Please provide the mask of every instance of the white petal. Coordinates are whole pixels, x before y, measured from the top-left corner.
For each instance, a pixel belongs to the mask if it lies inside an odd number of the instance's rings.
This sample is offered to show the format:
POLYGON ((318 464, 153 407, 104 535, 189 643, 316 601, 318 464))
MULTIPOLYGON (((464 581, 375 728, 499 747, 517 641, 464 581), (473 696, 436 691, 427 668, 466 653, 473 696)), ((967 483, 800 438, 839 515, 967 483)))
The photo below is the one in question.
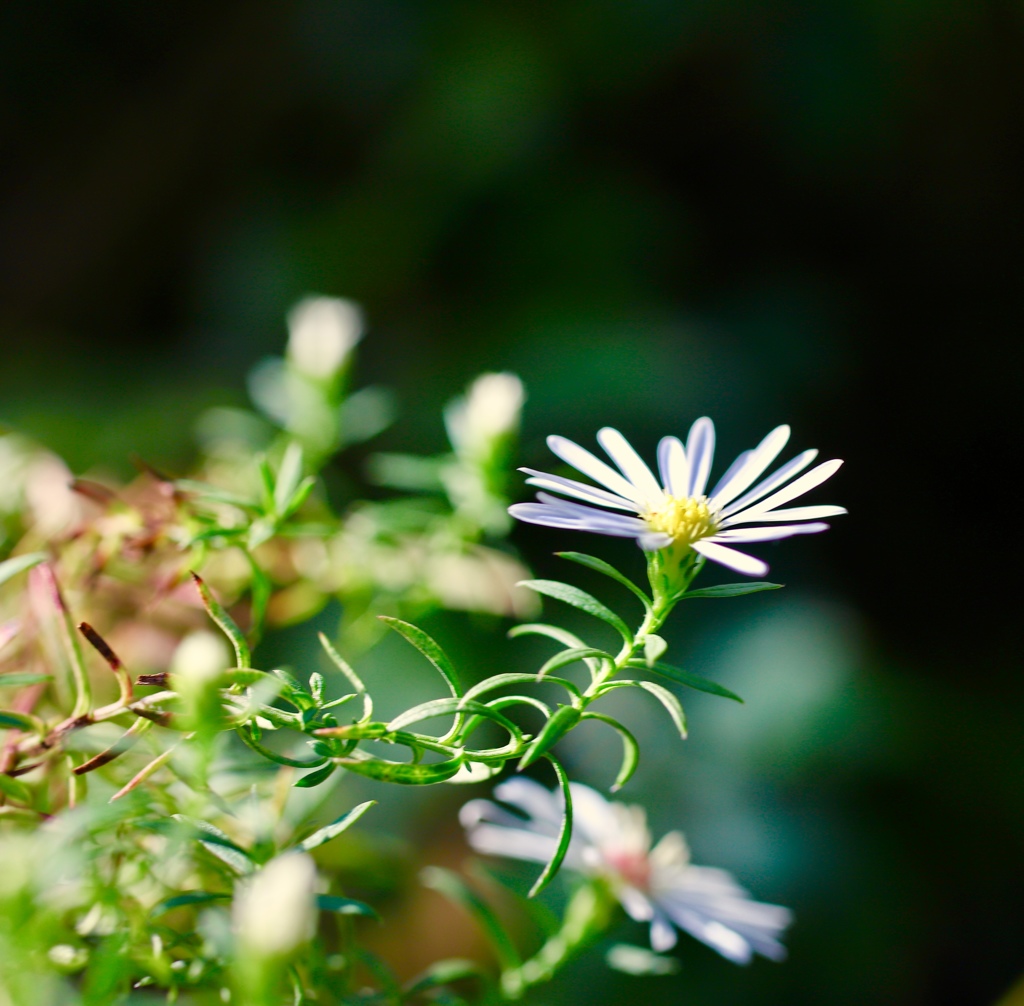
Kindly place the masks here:
POLYGON ((715 439, 715 433, 712 421, 707 417, 702 417, 695 421, 690 430, 687 441, 685 453, 690 466, 690 478, 687 496, 698 496, 704 494, 713 458, 715 439))
POLYGON ((518 469, 532 476, 525 481, 528 484, 552 490, 597 504, 635 512, 638 508, 632 502, 617 495, 577 481, 541 472, 527 468, 518 469))
POLYGON ((761 498, 774 490, 801 471, 816 458, 819 452, 815 449, 809 449, 798 455, 782 466, 740 498, 730 503, 723 511, 726 516, 739 510, 761 498))
POLYGON ((659 442, 658 451, 659 467, 665 489, 669 494, 679 497, 687 497, 689 488, 689 466, 682 442, 676 437, 665 437, 659 442))
POLYGON ((501 856, 534 862, 549 862, 554 853, 557 845, 557 838, 521 829, 515 829, 487 824, 481 824, 467 831, 467 839, 471 847, 481 854, 501 856))
POLYGON ((709 495, 709 499, 713 500, 717 497, 721 489, 736 473, 746 462, 752 453, 752 450, 748 449, 739 454, 719 480, 709 495))
POLYGON ((756 542, 782 539, 795 535, 820 532, 828 529, 829 525, 822 523, 803 524, 748 528, 739 528, 719 532, 706 540, 713 542, 727 543, 732 542, 756 542))
POLYGON ((616 890, 616 895, 628 915, 636 921, 648 921, 653 918, 655 911, 653 904, 644 894, 632 886, 625 885, 616 890))
POLYGON ((673 948, 677 942, 677 933, 665 915, 656 911, 650 927, 650 940, 652 949, 659 953, 663 953, 673 948))
POLYGON ((685 910, 672 914, 673 921, 696 938, 714 949, 723 956, 736 963, 747 964, 751 961, 753 954, 750 944, 740 935, 717 921, 708 919, 693 911, 685 910))
POLYGON ((507 511, 514 517, 525 522, 560 528, 589 531, 614 536, 635 538, 646 531, 647 525, 641 520, 594 510, 589 511, 593 516, 581 517, 572 511, 563 511, 553 505, 538 503, 523 503, 510 506, 507 511))
POLYGON ((560 792, 556 794, 537 782, 524 776, 516 776, 501 783, 494 788, 493 793, 495 798, 515 807, 536 820, 550 822, 560 829, 563 807, 560 792))
POLYGON ((622 472, 637 489, 641 491, 651 504, 663 499, 665 494, 648 466, 620 432, 611 427, 604 427, 597 434, 598 441, 622 472))
POLYGON ((638 535, 638 543, 644 551, 652 552, 668 547, 672 544, 673 540, 671 536, 660 532, 646 532, 638 535))
POLYGON ((793 499, 809 491, 822 483, 832 476, 843 464, 842 460, 834 459, 817 466, 793 482, 742 512, 744 516, 751 513, 764 513, 793 499))
POLYGON ((663 836, 650 852, 650 866, 656 873, 665 870, 681 870, 687 867, 690 856, 688 846, 682 833, 678 831, 670 831, 663 836))
POLYGON ((564 461, 614 492, 637 503, 642 508, 646 502, 644 495, 625 478, 591 453, 568 439, 558 436, 548 436, 547 443, 552 452, 564 461))
POLYGON ((707 558, 743 574, 753 576, 762 576, 768 572, 769 566, 760 560, 719 544, 706 540, 702 540, 694 543, 692 547, 707 558))
POLYGON ((572 783, 570 787, 574 816, 574 831, 578 830, 582 839, 601 848, 623 844, 620 825, 611 805, 600 793, 582 784, 572 783))
POLYGON ((803 507, 785 508, 765 513, 760 513, 753 509, 745 511, 721 521, 720 527, 724 529, 740 524, 759 522, 778 522, 790 520, 809 520, 840 515, 848 512, 845 507, 830 505, 817 505, 803 507))
POLYGON ((725 485, 715 491, 710 501, 712 508, 716 509, 725 505, 745 491, 775 459, 788 441, 790 434, 790 426, 783 424, 771 431, 751 453, 746 460, 725 485))

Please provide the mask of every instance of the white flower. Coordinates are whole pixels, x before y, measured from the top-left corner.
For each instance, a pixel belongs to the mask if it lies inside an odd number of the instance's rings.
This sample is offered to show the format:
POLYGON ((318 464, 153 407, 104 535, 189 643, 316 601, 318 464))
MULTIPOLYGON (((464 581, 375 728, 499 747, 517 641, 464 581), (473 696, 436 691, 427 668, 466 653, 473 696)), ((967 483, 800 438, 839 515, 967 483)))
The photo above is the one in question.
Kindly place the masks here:
POLYGON ((818 455, 816 450, 806 450, 754 485, 789 440, 790 427, 778 426, 755 448, 741 453, 707 495, 706 488, 711 468, 715 439, 713 422, 705 416, 692 425, 685 447, 677 437, 665 437, 659 442, 658 455, 661 484, 619 431, 605 427, 598 432, 598 441, 619 469, 615 470, 582 447, 560 436, 548 436, 548 446, 558 457, 606 488, 601 488, 523 467, 530 484, 597 505, 637 515, 632 517, 538 493, 539 503, 514 504, 508 511, 515 517, 527 522, 636 539, 644 550, 654 551, 678 544, 745 575, 765 575, 768 565, 730 546, 765 541, 827 530, 827 523, 796 523, 846 513, 843 507, 822 505, 777 509, 827 480, 843 463, 839 460, 826 461, 791 482, 818 455))
POLYGON ((233 908, 235 927, 240 944, 248 951, 261 956, 288 956, 314 936, 316 920, 315 888, 316 870, 312 858, 306 854, 290 852, 272 859, 237 893, 233 908))
MULTIPOLYGON (((572 784, 573 834, 563 866, 606 881, 627 913, 636 921, 650 922, 651 946, 660 953, 674 946, 677 938, 674 926, 686 931, 734 962, 747 964, 756 952, 777 961, 787 953, 779 938, 793 917, 785 907, 753 901, 726 870, 690 865, 688 848, 680 831, 668 832, 653 848, 642 807, 606 801, 598 792, 579 784, 572 784)), ((488 800, 472 800, 461 809, 460 818, 472 847, 481 853, 547 863, 554 853, 562 816, 562 796, 522 776, 496 786, 494 796, 528 816, 524 819, 488 800)))
POLYGON ((525 396, 523 385, 516 375, 507 372, 482 374, 470 385, 465 396, 452 401, 445 411, 445 420, 449 438, 457 453, 473 458, 484 457, 493 450, 494 442, 516 430, 525 396))

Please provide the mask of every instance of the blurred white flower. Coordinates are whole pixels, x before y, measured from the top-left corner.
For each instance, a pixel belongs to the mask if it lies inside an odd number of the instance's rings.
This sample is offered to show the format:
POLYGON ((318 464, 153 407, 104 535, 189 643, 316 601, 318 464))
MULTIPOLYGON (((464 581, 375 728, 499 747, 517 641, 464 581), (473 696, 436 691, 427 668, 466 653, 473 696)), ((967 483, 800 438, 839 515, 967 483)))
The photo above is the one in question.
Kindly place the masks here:
POLYGON ((182 640, 174 651, 169 670, 180 682, 188 682, 190 687, 203 688, 209 683, 219 681, 222 675, 232 664, 223 638, 207 630, 198 630, 189 634, 182 640))
POLYGON ((637 514, 629 517, 539 493, 539 503, 514 504, 508 511, 521 521, 636 539, 644 550, 654 551, 678 544, 745 575, 765 575, 768 565, 730 546, 758 542, 827 530, 825 523, 795 523, 846 513, 843 507, 824 505, 777 509, 829 479, 843 463, 839 459, 823 463, 791 482, 817 455, 817 450, 806 450, 750 488, 776 458, 789 439, 790 427, 782 424, 767 435, 756 448, 741 453, 706 496, 716 437, 712 420, 703 416, 692 425, 685 447, 677 437, 664 437, 657 448, 661 483, 619 431, 608 427, 599 430, 598 441, 616 465, 618 472, 579 445, 560 436, 548 436, 548 446, 560 458, 606 488, 601 488, 523 467, 528 483, 596 505, 637 514))
POLYGON ((511 372, 481 374, 470 385, 465 396, 453 400, 445 410, 445 422, 449 438, 457 454, 475 459, 486 457, 493 451, 496 441, 517 430, 525 393, 520 379, 511 372))
POLYGON ((311 857, 303 853, 292 852, 281 855, 269 861, 236 895, 233 910, 235 928, 238 940, 245 951, 259 956, 286 957, 312 938, 315 932, 316 916, 315 887, 317 877, 315 865, 311 857))
MULTIPOLYGON (((606 881, 627 913, 636 921, 649 922, 652 948, 663 953, 678 941, 674 926, 684 930, 736 963, 748 964, 755 952, 778 961, 787 953, 778 939, 792 920, 792 913, 784 907, 753 901, 726 870, 690 865, 688 848, 680 831, 669 832, 652 848, 644 808, 607 801, 594 790, 576 783, 571 784, 573 811, 573 835, 564 863, 567 868, 606 881)), ((562 796, 522 776, 502 783, 493 790, 495 797, 526 815, 525 819, 488 800, 473 800, 461 808, 460 819, 472 848, 482 853, 547 863, 554 853, 562 816, 562 796)))
POLYGON ((318 296, 302 299, 288 314, 289 339, 287 351, 288 359, 297 370, 315 380, 328 380, 337 372, 363 334, 363 316, 359 307, 349 300, 318 296))

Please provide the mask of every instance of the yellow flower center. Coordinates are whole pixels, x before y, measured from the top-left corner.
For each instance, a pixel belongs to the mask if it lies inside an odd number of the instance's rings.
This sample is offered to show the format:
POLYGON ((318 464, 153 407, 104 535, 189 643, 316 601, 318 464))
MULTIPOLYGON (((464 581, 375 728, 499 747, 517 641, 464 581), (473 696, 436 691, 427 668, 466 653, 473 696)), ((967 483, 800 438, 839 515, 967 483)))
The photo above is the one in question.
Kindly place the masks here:
POLYGON ((668 496, 663 506, 641 515, 652 530, 669 535, 676 541, 687 545, 713 534, 716 529, 716 521, 709 507, 707 497, 680 497, 668 496))

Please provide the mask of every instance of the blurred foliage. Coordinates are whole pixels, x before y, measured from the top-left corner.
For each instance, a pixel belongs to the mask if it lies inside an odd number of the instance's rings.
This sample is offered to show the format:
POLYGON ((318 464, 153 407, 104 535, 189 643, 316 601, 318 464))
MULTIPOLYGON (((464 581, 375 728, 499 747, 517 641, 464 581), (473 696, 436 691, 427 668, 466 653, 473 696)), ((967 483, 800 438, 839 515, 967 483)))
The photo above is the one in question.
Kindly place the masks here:
MULTIPOLYGON (((0 418, 90 478, 129 477, 131 452, 174 474, 197 458, 191 429, 209 407, 244 407, 243 375, 280 344, 280 317, 310 290, 341 294, 363 302, 375 326, 361 353, 359 385, 396 384, 405 411, 379 441, 387 451, 445 452, 435 406, 482 369, 519 372, 530 389, 522 460, 537 463, 544 432, 584 438, 608 421, 644 447, 705 411, 720 417, 724 443, 782 419, 850 461, 842 492, 854 518, 826 538, 779 555, 772 566, 808 596, 767 601, 765 680, 807 696, 800 719, 765 723, 739 756, 692 738, 685 752, 641 769, 634 783, 652 793, 679 777, 678 801, 658 803, 659 828, 684 816, 696 850, 726 865, 763 864, 745 878, 797 911, 790 963, 734 975, 697 947, 684 961, 693 1002, 992 1004, 1021 973, 1023 877, 1014 853, 1024 837, 1015 587, 1006 550, 989 548, 965 478, 1002 470, 1020 442, 1020 344, 1022 21, 1014 3, 643 2, 629 6, 578 0, 510 5, 353 0, 146 7, 59 2, 0 10, 3 194, 0 198, 0 418)), ((681 620, 692 667, 714 677, 742 641, 730 615, 711 611, 681 620)), ((383 686, 427 694, 415 668, 386 643, 366 659, 383 686)), ((357 445, 325 469, 325 485, 339 504, 361 476, 365 453, 357 445)), ((611 1003, 626 990, 580 964, 562 995, 611 1003)), ((487 661, 495 646, 475 655, 456 616, 434 615, 427 627, 470 665, 487 661)), ((541 576, 552 573, 544 533, 522 528, 516 539, 541 576)), ((298 663, 305 645, 282 626, 263 643, 283 663, 298 663)), ((6 436, 0 445, 0 507, 25 452, 6 436)), ((431 808, 409 801, 424 844, 438 841, 431 808)))

